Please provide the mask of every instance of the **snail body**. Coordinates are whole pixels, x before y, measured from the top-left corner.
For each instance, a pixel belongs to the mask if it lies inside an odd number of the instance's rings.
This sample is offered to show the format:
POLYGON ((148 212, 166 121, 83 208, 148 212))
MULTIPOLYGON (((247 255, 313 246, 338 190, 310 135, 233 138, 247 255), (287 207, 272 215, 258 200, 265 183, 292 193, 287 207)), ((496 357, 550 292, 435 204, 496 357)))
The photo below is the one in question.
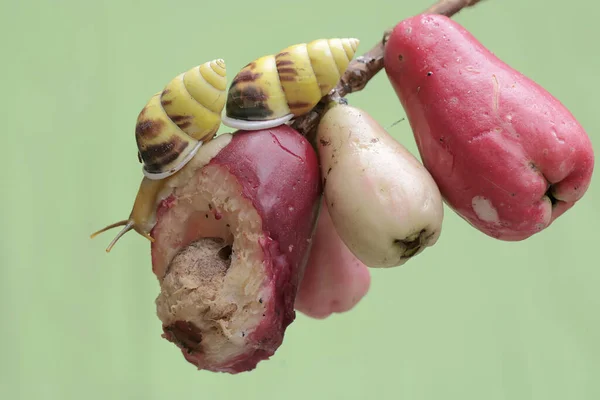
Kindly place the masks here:
POLYGON ((166 86, 163 91, 154 95, 138 115, 135 132, 139 158, 143 165, 143 173, 149 180, 160 180, 172 175, 181 169, 194 155, 202 144, 211 140, 219 129, 221 122, 221 114, 225 105, 226 77, 226 65, 222 59, 216 59, 197 66, 173 78, 166 86))
POLYGON ((248 64, 235 76, 229 88, 226 105, 226 112, 222 119, 223 125, 236 129, 247 130, 257 130, 270 128, 287 123, 292 119, 307 113, 327 94, 337 85, 353 57, 359 44, 359 40, 352 38, 342 39, 319 39, 308 43, 292 45, 273 55, 263 56, 248 64))
POLYGON ((141 183, 131 212, 129 218, 109 225, 102 229, 97 231, 91 235, 91 239, 100 234, 113 228, 123 226, 123 228, 110 243, 105 252, 109 252, 116 243, 123 235, 132 230, 153 242, 150 232, 155 222, 155 210, 157 202, 159 198, 159 194, 165 185, 166 180, 152 180, 144 178, 141 183))
POLYGON ((116 222, 101 229, 91 235, 92 238, 106 231, 122 225, 122 229, 110 243, 105 251, 110 252, 115 243, 126 233, 132 230, 153 242, 154 238, 150 235, 157 221, 157 210, 163 201, 170 205, 170 196, 180 187, 190 180, 198 169, 210 162, 222 150, 228 145, 232 138, 232 134, 223 134, 205 144, 179 172, 161 180, 153 180, 143 177, 128 219, 116 222))
MULTIPOLYGON (((150 232, 156 221, 155 208, 172 190, 179 176, 175 174, 189 164, 197 153, 200 147, 213 139, 221 124, 221 114, 225 104, 226 78, 226 64, 221 58, 204 63, 178 75, 169 82, 162 91, 153 95, 138 116, 135 131, 139 159, 143 166, 143 178, 136 196, 132 210, 128 218, 109 225, 91 235, 92 238, 112 228, 124 226, 105 251, 109 252, 118 240, 126 233, 133 230, 153 242, 150 232)), ((212 154, 209 149, 206 154, 212 154)), ((203 153, 201 159, 207 156, 203 153)))

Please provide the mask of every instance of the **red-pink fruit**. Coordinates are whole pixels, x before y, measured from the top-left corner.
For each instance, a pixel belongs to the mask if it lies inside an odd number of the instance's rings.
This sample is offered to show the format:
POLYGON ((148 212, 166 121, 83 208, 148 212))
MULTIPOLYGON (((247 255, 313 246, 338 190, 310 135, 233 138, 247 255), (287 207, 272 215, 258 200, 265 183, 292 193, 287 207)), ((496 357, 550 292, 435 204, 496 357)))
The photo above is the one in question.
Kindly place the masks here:
POLYGON ((171 195, 161 203, 152 235, 155 239, 152 248, 153 270, 160 282, 161 292, 156 300, 158 316, 163 323, 164 337, 178 346, 187 360, 201 369, 220 372, 237 373, 254 369, 259 361, 270 358, 282 343, 286 328, 295 318, 294 306, 298 285, 306 266, 321 199, 320 173, 316 153, 305 138, 288 126, 283 125, 272 129, 221 135, 201 148, 198 155, 181 171, 182 177, 171 195), (214 152, 214 157, 206 157, 207 152, 214 152))
POLYGON ((352 309, 368 292, 371 280, 369 268, 357 259, 344 243, 338 234, 334 226, 325 201, 323 200, 310 255, 304 276, 300 286, 296 300, 296 309, 310 317, 318 319, 324 319, 334 313, 343 313, 352 309))
POLYGON ((436 181, 447 204, 473 226, 491 237, 509 241, 523 240, 544 229, 582 198, 590 183, 594 164, 594 155, 589 137, 568 109, 542 87, 495 56, 460 25, 447 17, 439 15, 419 15, 400 22, 394 29, 386 45, 384 57, 386 74, 408 116, 422 160, 436 181))

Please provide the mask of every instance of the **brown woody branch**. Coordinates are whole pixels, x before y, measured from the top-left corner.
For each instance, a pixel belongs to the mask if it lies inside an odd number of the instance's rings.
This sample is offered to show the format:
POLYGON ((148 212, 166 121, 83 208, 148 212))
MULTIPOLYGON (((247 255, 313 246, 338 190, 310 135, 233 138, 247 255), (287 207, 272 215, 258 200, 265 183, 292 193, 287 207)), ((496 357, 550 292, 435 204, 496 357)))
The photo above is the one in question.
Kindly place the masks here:
MULTIPOLYGON (((383 68, 384 64, 383 60, 385 45, 393 29, 388 29, 384 33, 381 41, 377 42, 371 49, 364 54, 352 60, 337 86, 329 95, 325 96, 319 104, 309 113, 296 119, 292 124, 295 129, 303 135, 308 136, 316 128, 325 108, 325 104, 332 100, 340 100, 348 94, 362 90, 373 77, 383 68)), ((484 0, 440 0, 423 12, 425 13, 444 15, 450 17, 454 15, 463 9, 475 5, 484 0)))

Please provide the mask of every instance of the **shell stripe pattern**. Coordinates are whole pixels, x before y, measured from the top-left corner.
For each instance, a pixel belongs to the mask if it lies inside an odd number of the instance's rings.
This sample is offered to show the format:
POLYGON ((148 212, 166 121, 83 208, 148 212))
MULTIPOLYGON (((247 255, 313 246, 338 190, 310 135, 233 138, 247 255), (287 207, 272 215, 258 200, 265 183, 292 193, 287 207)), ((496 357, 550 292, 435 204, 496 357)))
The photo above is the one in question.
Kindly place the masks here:
POLYGON ((177 76, 168 83, 162 92, 154 94, 137 118, 135 133, 139 157, 144 166, 144 174, 151 179, 162 179, 175 173, 184 166, 203 143, 212 139, 221 125, 221 115, 226 99, 226 66, 223 60, 217 59, 193 68, 177 76))
POLYGON ((223 124, 234 128, 249 129, 262 129, 275 126, 307 113, 327 94, 337 85, 353 57, 359 44, 359 39, 347 38, 343 39, 320 39, 304 44, 298 44, 287 47, 276 54, 261 57, 245 66, 234 78, 229 89, 226 106, 226 114, 223 118, 223 124), (254 124, 252 121, 274 121, 271 123, 254 124))

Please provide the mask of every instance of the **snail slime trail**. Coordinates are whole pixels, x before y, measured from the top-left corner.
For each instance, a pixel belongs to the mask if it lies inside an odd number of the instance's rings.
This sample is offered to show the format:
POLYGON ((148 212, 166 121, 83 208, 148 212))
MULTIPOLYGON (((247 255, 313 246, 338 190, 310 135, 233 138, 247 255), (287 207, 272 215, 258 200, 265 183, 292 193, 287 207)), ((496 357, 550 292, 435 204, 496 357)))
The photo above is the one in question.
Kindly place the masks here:
POLYGON ((195 158, 184 171, 172 194, 158 205, 156 224, 153 229, 152 258, 153 270, 160 283, 160 292, 156 300, 157 314, 163 325, 163 337, 178 346, 185 359, 198 368, 218 372, 237 373, 254 369, 260 361, 268 359, 282 343, 286 328, 295 318, 294 306, 299 283, 304 273, 320 208, 321 190, 317 153, 305 138, 286 124, 273 128, 256 131, 238 131, 218 137, 199 152, 199 156, 226 140, 231 140, 208 160, 200 164, 195 158))

